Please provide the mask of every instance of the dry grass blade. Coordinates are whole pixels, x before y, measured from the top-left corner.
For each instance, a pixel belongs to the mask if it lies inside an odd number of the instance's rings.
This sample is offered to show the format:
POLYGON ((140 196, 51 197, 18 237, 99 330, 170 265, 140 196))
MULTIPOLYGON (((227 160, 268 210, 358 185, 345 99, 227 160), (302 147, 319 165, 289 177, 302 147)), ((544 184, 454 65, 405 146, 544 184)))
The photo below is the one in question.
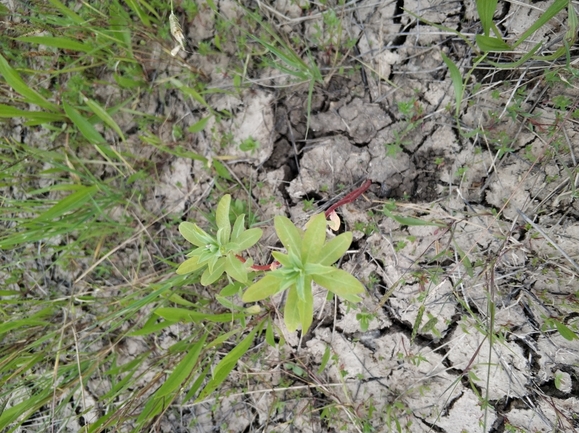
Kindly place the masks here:
POLYGON ((536 224, 521 211, 518 209, 516 209, 519 214, 525 222, 529 224, 536 230, 558 251, 566 258, 568 262, 574 266, 577 271, 579 271, 579 265, 559 246, 536 224))
POLYGON ((179 49, 185 50, 185 39, 183 34, 182 29, 177 18, 172 10, 169 17, 170 31, 172 35, 178 43, 179 45, 174 48, 170 53, 174 56, 178 53, 179 49))

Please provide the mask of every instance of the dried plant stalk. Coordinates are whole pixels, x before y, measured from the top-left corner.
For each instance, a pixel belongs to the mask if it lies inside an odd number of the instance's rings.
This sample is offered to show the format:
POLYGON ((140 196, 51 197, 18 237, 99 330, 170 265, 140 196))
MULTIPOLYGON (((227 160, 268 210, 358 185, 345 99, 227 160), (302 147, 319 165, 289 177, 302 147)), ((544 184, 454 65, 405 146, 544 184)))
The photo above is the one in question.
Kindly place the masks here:
POLYGON ((179 44, 171 51, 171 55, 174 56, 178 53, 179 49, 185 50, 185 39, 183 34, 182 29, 177 18, 172 10, 169 17, 170 31, 172 35, 179 44))

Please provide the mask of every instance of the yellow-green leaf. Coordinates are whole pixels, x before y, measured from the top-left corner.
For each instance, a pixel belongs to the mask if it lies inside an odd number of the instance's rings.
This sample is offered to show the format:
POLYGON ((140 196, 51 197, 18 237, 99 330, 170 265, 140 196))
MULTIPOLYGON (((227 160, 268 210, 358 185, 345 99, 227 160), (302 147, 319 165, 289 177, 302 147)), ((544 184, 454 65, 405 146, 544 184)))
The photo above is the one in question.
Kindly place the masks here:
POLYGON ((205 266, 206 264, 205 262, 199 263, 199 256, 193 256, 181 264, 175 272, 179 275, 184 275, 195 271, 205 266))
POLYGON ((326 237, 326 220, 324 214, 320 213, 311 218, 307 224, 302 242, 301 253, 302 260, 304 263, 309 261, 311 262, 315 262, 324 244, 326 237))
POLYGON ((282 280, 275 271, 269 273, 264 277, 249 287, 245 292, 242 297, 243 302, 253 302, 265 299, 266 298, 275 294, 283 289, 282 280))
POLYGON ((318 257, 317 262, 323 265, 331 265, 341 258, 345 253, 351 244, 352 240, 352 232, 346 232, 337 236, 329 241, 325 244, 320 252, 318 257))
POLYGON ((286 216, 276 216, 274 219, 274 224, 276 232, 280 240, 288 252, 291 250, 297 254, 301 254, 301 250, 303 231, 299 230, 286 216))
POLYGON ((357 295, 365 291, 364 287, 357 279, 347 272, 336 268, 333 272, 324 274, 317 274, 312 275, 312 278, 316 283, 339 296, 351 302, 358 302, 362 299, 357 295))

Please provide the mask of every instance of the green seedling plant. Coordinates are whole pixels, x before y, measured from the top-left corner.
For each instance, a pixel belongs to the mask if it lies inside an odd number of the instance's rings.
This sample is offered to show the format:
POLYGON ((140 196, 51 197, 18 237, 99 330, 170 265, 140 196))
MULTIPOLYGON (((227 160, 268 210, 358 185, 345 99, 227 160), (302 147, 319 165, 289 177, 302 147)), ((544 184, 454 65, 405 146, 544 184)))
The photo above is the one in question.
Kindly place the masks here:
POLYGON ((258 228, 244 229, 245 214, 238 215, 232 228, 229 218, 231 195, 224 195, 217 206, 216 215, 217 232, 215 236, 210 235, 193 223, 187 222, 180 223, 179 230, 184 238, 197 247, 187 255, 189 259, 182 263, 176 272, 181 275, 187 274, 201 269, 205 269, 201 277, 201 284, 205 286, 215 283, 225 272, 229 277, 242 283, 247 282, 248 275, 253 260, 242 261, 237 257, 245 250, 255 245, 262 235, 262 230, 258 228))
POLYGON ((315 215, 308 223, 305 231, 297 227, 285 216, 275 216, 274 223, 276 232, 287 253, 272 252, 276 262, 267 266, 253 266, 253 261, 242 257, 243 252, 257 243, 262 235, 262 230, 258 228, 244 229, 244 214, 237 216, 232 229, 229 217, 231 195, 224 195, 217 205, 216 215, 217 233, 213 235, 207 233, 194 223, 184 222, 180 224, 179 231, 184 238, 197 247, 186 256, 190 257, 178 267, 177 273, 181 275, 203 270, 200 282, 205 286, 216 283, 224 274, 240 283, 248 284, 250 274, 257 270, 266 270, 266 275, 258 281, 250 285, 242 296, 242 300, 247 303, 260 301, 288 289, 284 312, 284 320, 287 328, 291 333, 301 327, 302 333, 307 332, 313 320, 313 302, 312 283, 314 282, 349 302, 358 302, 362 299, 358 295, 364 292, 364 286, 351 274, 332 265, 345 254, 352 241, 352 232, 345 232, 326 242, 326 230, 327 222, 324 214, 315 215))
POLYGON ((277 234, 288 253, 273 252, 273 256, 281 265, 247 289, 242 298, 244 302, 253 302, 261 300, 287 289, 288 293, 284 311, 284 322, 291 333, 300 327, 305 334, 313 321, 313 304, 312 281, 350 302, 358 302, 362 299, 358 295, 364 292, 364 286, 354 277, 345 271, 331 266, 344 255, 352 241, 352 232, 346 232, 326 242, 326 220, 324 214, 318 214, 310 220, 305 230, 298 229, 286 216, 276 216, 274 222, 277 234))

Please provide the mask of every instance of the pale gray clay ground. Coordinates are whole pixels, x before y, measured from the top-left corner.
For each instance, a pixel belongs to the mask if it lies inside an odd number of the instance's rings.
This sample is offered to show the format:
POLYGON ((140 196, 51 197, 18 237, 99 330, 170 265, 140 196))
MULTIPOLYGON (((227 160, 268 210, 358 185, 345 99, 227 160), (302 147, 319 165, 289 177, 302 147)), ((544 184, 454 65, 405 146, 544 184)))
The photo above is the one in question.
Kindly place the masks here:
MULTIPOLYGON (((532 131, 506 109, 514 102, 517 83, 526 83, 526 95, 516 101, 541 124, 551 125, 560 114, 550 101, 558 94, 577 99, 576 87, 548 87, 532 68, 499 73, 481 67, 473 74, 460 113, 460 131, 454 116, 454 89, 440 52, 448 54, 465 74, 474 60, 466 45, 449 33, 418 22, 402 8, 467 35, 479 32, 473 1, 403 0, 396 2, 362 0, 338 9, 345 37, 357 39, 356 50, 344 51, 343 71, 330 74, 314 91, 309 135, 305 140, 308 88, 273 69, 247 71, 251 87, 239 95, 216 93, 207 98, 213 108, 230 110, 235 116, 194 135, 186 133, 185 144, 206 157, 229 156, 228 163, 235 176, 252 182, 261 221, 283 213, 300 225, 313 212, 304 210, 303 200, 314 198, 319 207, 370 179, 373 185, 362 197, 338 210, 347 229, 354 231, 354 243, 341 265, 366 283, 368 291, 357 310, 325 301, 324 291, 317 294, 314 328, 302 338, 285 333, 286 344, 277 351, 258 341, 252 352, 261 356, 241 361, 217 399, 172 408, 159 424, 162 432, 361 432, 571 432, 579 429, 579 341, 568 341, 544 321, 551 316, 569 325, 577 321, 579 242, 579 205, 576 199, 579 128, 576 121, 565 123, 558 152, 539 127, 532 131), (398 205, 392 213, 434 223, 420 226, 402 224, 380 212, 391 199, 398 205), (494 340, 488 344, 489 299, 495 304, 494 340), (241 152, 239 142, 251 137, 261 144, 255 152, 241 152), (236 140, 219 149, 214 141, 230 132, 236 140), (331 347, 331 359, 324 371, 318 371, 326 346, 331 347), (357 313, 371 313, 367 331, 362 332, 357 313), (500 150, 502 140, 509 140, 506 153, 500 150), (399 104, 410 106, 405 115, 399 104)), ((166 156, 157 162, 161 181, 145 198, 151 211, 189 212, 190 218, 201 218, 195 210, 208 211, 203 201, 212 180, 199 161, 166 156)), ((231 77, 223 72, 233 60, 236 44, 225 41, 222 52, 206 56, 181 52, 175 60, 151 44, 149 64, 158 80, 179 75, 183 63, 199 67, 208 77, 210 87, 231 89, 231 77)), ((160 91, 142 98, 139 110, 152 113, 161 109, 169 120, 157 134, 170 143, 173 123, 185 130, 207 114, 206 108, 177 93, 164 94, 160 91)), ((284 36, 314 39, 322 18, 318 7, 306 12, 293 0, 264 1, 261 10, 284 36)), ((519 35, 551 2, 500 2, 503 31, 510 37, 519 35)), ((191 48, 213 36, 215 19, 207 8, 204 15, 183 26, 191 48)), ((160 349, 188 333, 187 325, 176 325, 159 337, 160 349)), ((147 341, 135 337, 124 344, 127 361, 147 349, 147 341)), ((232 0, 214 0, 222 13, 231 18, 244 13, 232 0)), ((551 40, 565 30, 564 18, 559 29, 548 25, 533 38, 551 40)), ((136 250, 125 247, 115 258, 120 264, 134 260, 136 250)), ((133 152, 154 152, 138 139, 140 132, 133 129, 133 152)), ((95 380, 88 384, 95 397, 104 385, 95 380)), ((326 57, 313 46, 313 59, 323 65, 326 57)), ((26 135, 28 144, 39 145, 42 137, 26 135)), ((139 379, 144 384, 155 371, 148 371, 139 379)), ((271 237, 271 228, 266 228, 266 243, 271 237)), ((175 242, 158 248, 177 248, 175 242)), ((127 117, 126 131, 133 126, 127 117)))

